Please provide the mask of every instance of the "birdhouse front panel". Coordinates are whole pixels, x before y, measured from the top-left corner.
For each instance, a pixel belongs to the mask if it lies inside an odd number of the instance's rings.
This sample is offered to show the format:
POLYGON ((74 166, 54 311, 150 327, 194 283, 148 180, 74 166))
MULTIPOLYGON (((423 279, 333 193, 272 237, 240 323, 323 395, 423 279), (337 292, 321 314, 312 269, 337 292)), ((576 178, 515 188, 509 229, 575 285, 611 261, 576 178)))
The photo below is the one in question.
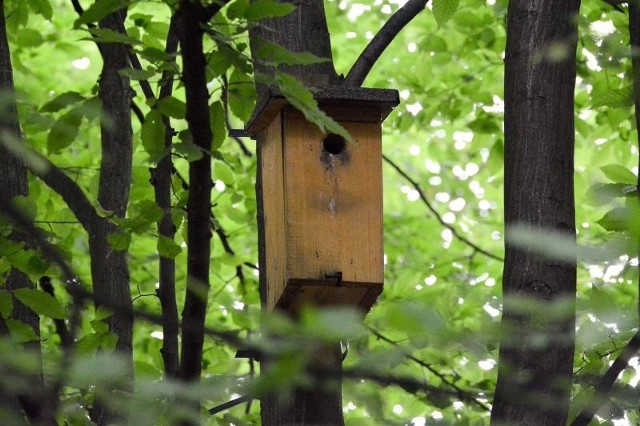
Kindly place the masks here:
POLYGON ((288 107, 283 110, 283 143, 287 262, 286 277, 292 286, 291 290, 300 301, 312 301, 321 304, 341 304, 360 305, 370 291, 380 294, 383 281, 382 190, 381 161, 381 129, 378 123, 346 121, 339 122, 349 133, 354 141, 350 142, 337 135, 322 133, 316 125, 308 122, 300 112, 288 107))

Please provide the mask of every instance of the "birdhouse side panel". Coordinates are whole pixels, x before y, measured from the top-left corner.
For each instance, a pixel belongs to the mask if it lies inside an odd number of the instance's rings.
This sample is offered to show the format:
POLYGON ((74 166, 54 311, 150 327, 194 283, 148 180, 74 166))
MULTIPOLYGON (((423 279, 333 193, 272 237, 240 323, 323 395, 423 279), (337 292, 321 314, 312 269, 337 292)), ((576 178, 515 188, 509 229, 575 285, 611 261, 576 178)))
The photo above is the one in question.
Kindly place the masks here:
POLYGON ((262 185, 262 198, 264 229, 264 247, 261 247, 265 254, 266 265, 260 265, 261 273, 266 274, 263 282, 266 288, 261 289, 262 302, 268 310, 274 309, 285 288, 286 278, 285 221, 283 175, 282 127, 281 116, 279 112, 270 125, 261 132, 258 142, 260 146, 260 162, 262 185))
POLYGON ((325 144, 325 135, 313 124, 307 122, 299 111, 283 110, 283 141, 287 260, 287 280, 304 279, 320 280, 333 279, 344 282, 372 283, 380 286, 383 281, 381 131, 379 123, 339 122, 353 137, 354 143, 346 142, 342 148, 325 144))

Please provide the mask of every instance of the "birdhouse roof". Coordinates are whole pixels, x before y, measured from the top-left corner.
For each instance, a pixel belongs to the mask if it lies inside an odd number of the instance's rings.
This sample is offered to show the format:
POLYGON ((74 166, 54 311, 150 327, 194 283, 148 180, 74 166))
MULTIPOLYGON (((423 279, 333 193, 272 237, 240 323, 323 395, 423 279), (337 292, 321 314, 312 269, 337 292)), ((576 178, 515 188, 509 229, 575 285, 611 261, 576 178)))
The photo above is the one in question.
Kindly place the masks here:
MULTIPOLYGON (((343 107, 358 109, 375 109, 380 113, 374 115, 374 122, 381 123, 399 102, 399 95, 396 89, 380 89, 343 86, 324 86, 322 87, 310 87, 320 108, 343 107)), ((281 109, 290 104, 286 98, 278 89, 268 88, 259 99, 252 115, 245 127, 248 134, 255 135, 267 126, 281 109)))

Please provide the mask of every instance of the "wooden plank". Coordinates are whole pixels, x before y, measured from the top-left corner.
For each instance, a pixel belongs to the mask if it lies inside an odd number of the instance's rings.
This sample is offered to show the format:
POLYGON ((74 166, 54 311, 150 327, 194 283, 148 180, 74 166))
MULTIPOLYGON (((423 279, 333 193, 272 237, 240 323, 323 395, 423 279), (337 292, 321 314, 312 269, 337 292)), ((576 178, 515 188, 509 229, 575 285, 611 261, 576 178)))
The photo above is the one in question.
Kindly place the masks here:
MULTIPOLYGON (((283 133, 284 141, 284 174, 287 260, 286 275, 288 279, 307 279, 324 280, 326 275, 341 272, 344 282, 383 283, 381 132, 379 124, 348 122, 340 122, 354 138, 355 143, 349 143, 340 154, 330 155, 322 149, 324 136, 315 125, 300 119, 299 113, 285 109, 282 113, 284 118, 283 133)), ((336 291, 333 296, 336 300, 344 296, 343 291, 336 291)))
POLYGON ((285 278, 286 265, 285 236, 283 231, 285 227, 284 192, 283 183, 282 127, 281 113, 277 113, 275 118, 272 122, 260 135, 261 151, 260 162, 262 182, 263 215, 265 234, 265 253, 266 265, 259 265, 266 274, 266 298, 263 302, 268 310, 273 309, 285 289, 286 277, 285 278))
POLYGON ((277 308, 292 312, 296 312, 304 306, 349 306, 362 309, 364 312, 368 312, 378 297, 382 290, 382 283, 363 283, 343 282, 338 285, 335 281, 325 280, 295 280, 288 280, 286 289, 278 303, 277 308))

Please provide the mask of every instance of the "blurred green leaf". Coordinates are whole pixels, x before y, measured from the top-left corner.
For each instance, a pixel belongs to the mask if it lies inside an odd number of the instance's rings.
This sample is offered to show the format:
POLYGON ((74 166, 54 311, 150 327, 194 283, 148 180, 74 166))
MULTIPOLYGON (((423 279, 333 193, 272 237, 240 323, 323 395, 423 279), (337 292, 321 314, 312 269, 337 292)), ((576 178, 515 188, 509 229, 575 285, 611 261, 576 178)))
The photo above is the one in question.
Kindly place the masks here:
POLYGON ((173 259, 182 252, 182 248, 173 240, 165 236, 161 235, 158 238, 157 247, 158 253, 162 256, 166 258, 173 259))
POLYGON ((57 299, 41 290, 36 289, 21 288, 12 292, 15 297, 26 306, 38 314, 46 316, 55 319, 64 319, 66 316, 65 310, 57 299))

